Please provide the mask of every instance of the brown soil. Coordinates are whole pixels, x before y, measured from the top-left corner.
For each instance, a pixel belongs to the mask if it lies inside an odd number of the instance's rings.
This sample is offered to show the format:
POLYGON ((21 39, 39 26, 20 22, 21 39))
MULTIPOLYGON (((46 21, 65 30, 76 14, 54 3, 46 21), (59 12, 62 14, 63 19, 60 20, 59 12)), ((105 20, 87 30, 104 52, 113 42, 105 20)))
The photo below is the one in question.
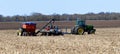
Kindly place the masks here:
POLYGON ((97 28, 97 30, 96 34, 87 35, 89 34, 81 35, 76 35, 66 34, 63 36, 17 36, 16 34, 16 30, 0 30, 0 54, 119 54, 120 52, 120 28, 97 28))
MULTIPOLYGON (((86 23, 92 25, 93 25, 97 28, 106 28, 110 27, 111 28, 116 27, 120 27, 119 23, 120 25, 120 20, 87 20, 86 23)), ((0 22, 0 29, 16 29, 20 28, 21 22, 0 22)), ((56 22, 55 25, 57 25, 61 28, 67 28, 65 27, 70 28, 71 28, 75 25, 75 21, 66 21, 68 22, 64 21, 59 21, 61 22, 56 22)), ((44 26, 47 22, 36 22, 37 24, 37 29, 39 29, 44 26)))

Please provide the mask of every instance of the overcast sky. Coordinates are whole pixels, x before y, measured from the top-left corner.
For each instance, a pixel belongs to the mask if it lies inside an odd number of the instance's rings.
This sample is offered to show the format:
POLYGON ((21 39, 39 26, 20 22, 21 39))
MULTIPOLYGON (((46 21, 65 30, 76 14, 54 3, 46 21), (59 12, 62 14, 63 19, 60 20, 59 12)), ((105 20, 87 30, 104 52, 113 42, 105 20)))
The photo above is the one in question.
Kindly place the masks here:
POLYGON ((32 13, 36 12, 44 14, 54 14, 52 13, 63 14, 65 13, 70 14, 75 14, 73 13, 80 14, 84 14, 90 12, 98 13, 101 12, 120 12, 120 5, 119 7, 120 3, 120 0, 1 0, 0 3, 0 14, 5 16, 9 15, 10 16, 19 14, 20 15, 28 15, 32 13))

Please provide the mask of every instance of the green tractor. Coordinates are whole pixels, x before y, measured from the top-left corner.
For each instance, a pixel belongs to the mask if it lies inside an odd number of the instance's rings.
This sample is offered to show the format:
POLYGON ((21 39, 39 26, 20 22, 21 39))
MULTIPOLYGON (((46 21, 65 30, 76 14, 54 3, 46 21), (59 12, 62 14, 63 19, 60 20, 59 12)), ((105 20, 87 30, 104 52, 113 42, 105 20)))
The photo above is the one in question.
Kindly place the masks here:
POLYGON ((78 20, 77 19, 76 24, 71 30, 72 35, 73 34, 82 35, 86 32, 89 34, 95 34, 96 28, 95 30, 93 25, 86 25, 85 21, 83 20, 78 20))

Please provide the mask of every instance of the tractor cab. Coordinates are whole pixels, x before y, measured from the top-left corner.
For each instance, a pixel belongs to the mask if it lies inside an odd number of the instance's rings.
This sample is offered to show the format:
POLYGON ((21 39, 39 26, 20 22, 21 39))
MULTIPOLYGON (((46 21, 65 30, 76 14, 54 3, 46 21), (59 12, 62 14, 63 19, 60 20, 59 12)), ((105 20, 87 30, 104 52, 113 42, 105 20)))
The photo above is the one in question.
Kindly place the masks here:
POLYGON ((86 25, 86 21, 84 20, 77 20, 76 23, 77 26, 80 27, 84 27, 84 30, 90 30, 94 29, 94 26, 92 25, 86 25))
POLYGON ((77 20, 76 23, 77 26, 83 26, 84 27, 86 23, 85 22, 84 20, 77 20))

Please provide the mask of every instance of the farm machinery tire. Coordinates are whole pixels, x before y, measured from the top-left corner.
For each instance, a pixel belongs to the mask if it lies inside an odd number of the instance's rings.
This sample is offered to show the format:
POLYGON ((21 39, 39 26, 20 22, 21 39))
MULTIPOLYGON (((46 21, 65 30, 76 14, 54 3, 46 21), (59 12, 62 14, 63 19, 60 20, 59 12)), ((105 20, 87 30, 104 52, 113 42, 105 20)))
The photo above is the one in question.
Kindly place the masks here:
POLYGON ((80 27, 76 27, 75 29, 75 33, 81 35, 85 34, 84 33, 84 28, 80 27))
POLYGON ((17 33, 18 36, 27 36, 27 32, 24 30, 26 29, 20 28, 17 33))
POLYGON ((96 29, 94 29, 89 31, 88 30, 88 34, 95 34, 96 29))

